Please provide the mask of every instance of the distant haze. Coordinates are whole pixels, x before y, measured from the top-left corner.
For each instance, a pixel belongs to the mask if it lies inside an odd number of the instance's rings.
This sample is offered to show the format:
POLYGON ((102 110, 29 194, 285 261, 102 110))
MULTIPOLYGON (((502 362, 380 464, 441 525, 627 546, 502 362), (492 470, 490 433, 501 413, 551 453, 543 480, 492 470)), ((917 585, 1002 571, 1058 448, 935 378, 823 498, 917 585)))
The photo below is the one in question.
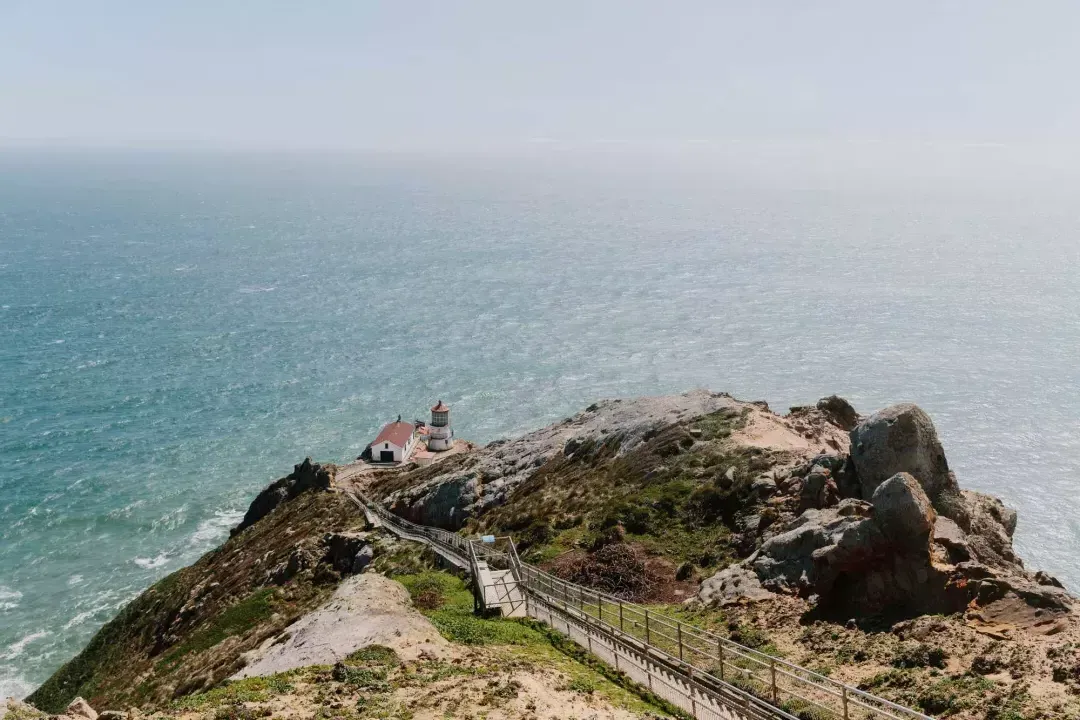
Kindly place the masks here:
POLYGON ((901 157, 912 143, 995 152, 1000 146, 1027 148, 1038 163, 1072 165, 1080 108, 1074 72, 1080 65, 1080 46, 1074 42, 1080 7, 1068 2, 771 2, 382 2, 327 1, 312 3, 200 0, 185 2, 6 0, 0 3, 0 145, 421 150, 511 149, 529 147, 692 149, 738 145, 797 147, 842 143, 856 159, 865 143, 887 143, 901 157))

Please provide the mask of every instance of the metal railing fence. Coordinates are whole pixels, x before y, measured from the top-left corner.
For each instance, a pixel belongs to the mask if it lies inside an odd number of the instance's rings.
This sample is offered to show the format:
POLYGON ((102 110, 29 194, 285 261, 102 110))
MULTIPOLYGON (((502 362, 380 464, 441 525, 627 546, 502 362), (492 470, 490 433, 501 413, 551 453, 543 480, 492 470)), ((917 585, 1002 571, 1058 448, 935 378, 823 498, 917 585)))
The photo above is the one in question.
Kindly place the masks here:
POLYGON ((793 717, 790 713, 832 716, 840 720, 929 720, 933 718, 759 650, 753 649, 651 608, 561 579, 521 560, 511 538, 498 538, 499 543, 486 543, 436 528, 418 525, 396 515, 364 497, 361 501, 382 519, 415 536, 426 538, 458 556, 475 570, 477 560, 484 560, 490 567, 511 570, 520 588, 524 588, 527 611, 532 597, 574 619, 626 643, 704 687, 728 694, 734 691, 744 704, 765 701, 775 717, 793 717))

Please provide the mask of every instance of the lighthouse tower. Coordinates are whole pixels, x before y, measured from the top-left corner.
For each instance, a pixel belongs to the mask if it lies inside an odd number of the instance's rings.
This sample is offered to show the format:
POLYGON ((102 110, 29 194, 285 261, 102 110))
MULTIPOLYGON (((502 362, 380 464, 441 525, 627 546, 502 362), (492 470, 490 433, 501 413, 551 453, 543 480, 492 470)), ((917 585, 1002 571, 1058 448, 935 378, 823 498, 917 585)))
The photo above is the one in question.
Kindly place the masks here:
POLYGON ((438 404, 431 408, 431 420, 428 430, 429 437, 427 444, 428 449, 432 451, 445 451, 452 448, 454 435, 450 422, 449 414, 450 408, 440 400, 438 404))

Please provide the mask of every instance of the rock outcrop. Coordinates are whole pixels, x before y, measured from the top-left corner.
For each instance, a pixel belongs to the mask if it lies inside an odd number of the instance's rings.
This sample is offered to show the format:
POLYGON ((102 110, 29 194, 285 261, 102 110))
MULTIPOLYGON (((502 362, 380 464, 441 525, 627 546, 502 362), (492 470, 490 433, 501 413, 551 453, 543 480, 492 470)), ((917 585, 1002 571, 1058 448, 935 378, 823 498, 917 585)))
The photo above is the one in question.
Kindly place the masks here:
POLYGON ((906 403, 881 410, 859 423, 851 432, 851 457, 864 499, 869 499, 880 484, 897 473, 906 471, 917 479, 938 512, 957 521, 963 528, 968 525, 955 476, 950 472, 944 451, 930 417, 914 404, 906 403))
POLYGON ((98 713, 92 708, 88 702, 81 697, 76 697, 68 706, 65 712, 66 715, 89 720, 98 720, 98 713))
MULTIPOLYGON (((510 494, 544 464, 559 456, 584 460, 600 455, 617 456, 628 452, 660 430, 677 422, 727 409, 736 415, 751 404, 737 402, 728 395, 699 390, 681 395, 600 401, 572 418, 513 440, 497 441, 455 463, 446 462, 420 472, 415 483, 385 498, 396 512, 416 522, 457 530, 470 518, 502 504, 510 494)), ((687 434, 687 442, 695 440, 687 434)))
POLYGON ((860 416, 848 401, 836 395, 832 395, 818 401, 816 408, 825 415, 838 427, 846 431, 852 431, 860 420, 860 416))
POLYGON ((408 591, 399 583, 376 574, 364 574, 345 579, 326 604, 291 625, 279 636, 270 638, 259 648, 244 656, 245 666, 233 679, 270 675, 310 665, 335 663, 364 646, 379 645, 391 648, 402 658, 414 659, 420 656, 441 657, 446 653, 449 644, 439 633, 429 620, 412 607, 408 591))
POLYGON ((849 498, 826 510, 810 509, 791 522, 781 533, 766 541, 759 550, 741 565, 723 572, 704 582, 698 597, 702 602, 722 604, 740 602, 740 594, 751 600, 761 600, 760 589, 818 598, 826 604, 841 604, 845 611, 877 612, 894 611, 924 611, 928 608, 940 609, 950 601, 942 595, 948 582, 932 568, 928 549, 936 515, 920 485, 910 475, 898 474, 878 486, 871 503, 849 498), (748 572, 760 583, 755 585, 748 572))
POLYGON ((908 551, 922 555, 928 552, 930 537, 934 527, 936 514, 920 484, 910 474, 901 472, 879 485, 873 493, 872 504, 875 519, 886 540, 899 551, 908 551))
MULTIPOLYGON (((813 598, 822 607, 842 608, 844 612, 897 613, 953 612, 965 609, 969 603, 996 603, 1009 598, 1031 607, 1063 610, 1072 603, 1063 589, 1025 572, 1011 545, 1017 515, 996 498, 973 491, 960 491, 930 417, 915 405, 903 404, 883 410, 857 423, 850 432, 850 456, 822 455, 792 470, 779 484, 783 494, 770 500, 780 511, 780 519, 759 535, 759 548, 742 563, 722 571, 703 583, 697 599, 710 605, 762 600, 761 590, 813 598), (794 508, 794 515, 786 514, 784 508, 794 508)), ((828 397, 818 407, 835 408, 838 424, 851 417, 840 404, 828 397)))
POLYGON ((241 522, 237 527, 231 530, 231 535, 235 535, 253 525, 283 503, 308 490, 329 490, 336 470, 336 466, 313 463, 310 458, 306 458, 302 463, 294 466, 294 471, 289 475, 276 481, 259 493, 250 505, 241 522))

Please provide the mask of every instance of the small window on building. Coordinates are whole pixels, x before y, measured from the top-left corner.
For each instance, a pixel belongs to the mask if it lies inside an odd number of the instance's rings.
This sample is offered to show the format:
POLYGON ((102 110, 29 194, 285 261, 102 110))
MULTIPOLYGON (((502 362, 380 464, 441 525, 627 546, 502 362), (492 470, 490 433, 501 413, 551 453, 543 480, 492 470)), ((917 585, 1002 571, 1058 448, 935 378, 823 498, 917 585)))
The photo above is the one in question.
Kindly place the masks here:
POLYGON ((384 449, 388 449, 389 448, 389 444, 388 443, 384 443, 384 449))

